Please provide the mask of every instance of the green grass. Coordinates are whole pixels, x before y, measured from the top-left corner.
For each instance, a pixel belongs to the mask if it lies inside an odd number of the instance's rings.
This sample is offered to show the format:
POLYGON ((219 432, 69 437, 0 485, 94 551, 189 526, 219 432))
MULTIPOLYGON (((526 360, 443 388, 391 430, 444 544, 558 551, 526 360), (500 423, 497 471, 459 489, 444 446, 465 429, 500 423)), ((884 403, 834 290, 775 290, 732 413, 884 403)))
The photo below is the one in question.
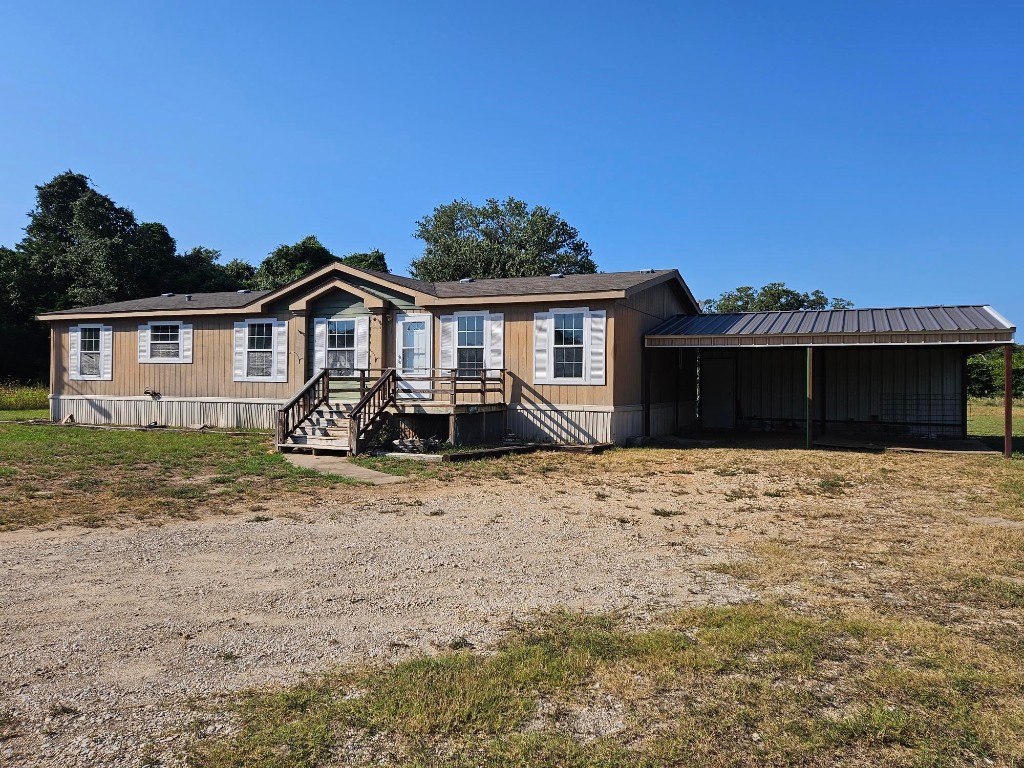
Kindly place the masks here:
MULTIPOLYGON (((971 398, 968 403, 968 433, 980 438, 992 447, 1001 451, 1003 447, 1003 441, 1005 414, 1003 400, 994 398, 971 398)), ((1024 454, 1024 400, 1014 400, 1013 405, 1013 449, 1015 454, 1024 454)))
POLYGON ((351 483, 356 481, 293 466, 272 449, 265 434, 234 435, 212 432, 190 432, 107 430, 49 425, 0 424, 0 530, 9 530, 27 525, 65 523, 100 526, 124 516, 157 520, 176 517, 194 517, 206 510, 244 510, 250 500, 276 497, 286 493, 351 483))
POLYGON ((49 419, 50 413, 48 409, 24 409, 0 410, 0 421, 25 421, 39 419, 49 419))
POLYGON ((1019 660, 967 642, 934 625, 860 617, 807 617, 778 606, 745 605, 684 611, 668 616, 663 626, 637 631, 621 627, 614 617, 555 612, 514 631, 492 653, 448 652, 387 665, 342 668, 289 688, 249 693, 237 703, 238 733, 229 739, 201 743, 190 756, 192 765, 202 768, 308 768, 336 764, 400 766, 577 766, 876 765, 972 765, 989 759, 1005 765, 1024 758, 1024 679, 1019 660), (618 725, 587 739, 573 732, 575 722, 611 703, 616 702, 618 725))

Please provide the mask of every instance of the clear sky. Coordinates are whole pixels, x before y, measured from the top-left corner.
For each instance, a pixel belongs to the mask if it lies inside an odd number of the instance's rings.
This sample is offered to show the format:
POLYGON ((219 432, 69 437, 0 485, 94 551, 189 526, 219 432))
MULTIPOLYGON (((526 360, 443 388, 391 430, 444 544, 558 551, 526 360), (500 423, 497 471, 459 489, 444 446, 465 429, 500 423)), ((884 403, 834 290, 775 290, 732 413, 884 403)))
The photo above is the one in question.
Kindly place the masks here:
POLYGON ((513 196, 560 211, 591 245, 602 271, 676 266, 699 298, 775 280, 852 299, 858 306, 989 302, 1020 325, 1024 317, 1024 2, 734 2, 317 3, 135 2, 17 2, 0 7, 0 244, 18 241, 37 185, 70 167, 144 220, 166 223, 181 249, 201 244, 256 263, 274 247, 314 233, 337 254, 380 247, 398 273, 419 253, 413 222, 443 202, 513 196))

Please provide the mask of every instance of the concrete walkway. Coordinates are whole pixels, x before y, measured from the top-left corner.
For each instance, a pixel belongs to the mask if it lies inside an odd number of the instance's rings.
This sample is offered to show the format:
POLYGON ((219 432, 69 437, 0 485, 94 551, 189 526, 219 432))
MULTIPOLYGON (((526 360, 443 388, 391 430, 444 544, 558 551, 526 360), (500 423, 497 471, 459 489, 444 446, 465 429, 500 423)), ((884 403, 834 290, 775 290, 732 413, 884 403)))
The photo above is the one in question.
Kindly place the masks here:
POLYGON ((284 453, 286 460, 296 466, 325 473, 339 475, 375 485, 383 485, 404 482, 406 477, 379 472, 353 464, 345 456, 319 455, 315 456, 303 453, 284 453))

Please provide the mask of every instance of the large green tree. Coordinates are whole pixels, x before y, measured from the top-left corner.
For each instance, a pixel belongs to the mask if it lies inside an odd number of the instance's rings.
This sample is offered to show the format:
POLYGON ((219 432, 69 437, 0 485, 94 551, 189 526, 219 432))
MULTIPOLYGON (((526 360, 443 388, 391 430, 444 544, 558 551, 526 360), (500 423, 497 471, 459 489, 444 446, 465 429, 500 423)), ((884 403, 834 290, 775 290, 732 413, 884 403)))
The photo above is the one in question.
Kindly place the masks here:
POLYGON ((384 253, 377 249, 364 253, 355 253, 342 257, 336 256, 313 235, 309 235, 293 245, 280 245, 263 260, 250 281, 250 287, 259 290, 275 290, 303 277, 312 272, 332 262, 340 262, 367 269, 385 272, 389 271, 384 253))
POLYGON ((356 252, 341 258, 342 262, 359 268, 381 272, 390 272, 384 252, 378 249, 374 249, 368 252, 356 252))
POLYGON ((448 281, 466 278, 490 278, 536 276, 557 273, 570 274, 593 273, 598 271, 589 245, 580 238, 578 230, 561 218, 560 214, 541 206, 530 207, 524 202, 511 197, 503 202, 490 198, 481 206, 463 199, 435 207, 433 213, 419 220, 414 235, 425 243, 423 255, 411 263, 411 273, 417 278, 429 281, 448 281))
POLYGON ((0 331, 7 339, 16 339, 0 358, 0 378, 45 379, 47 363, 46 328, 33 319, 40 312, 151 296, 166 291, 237 290, 252 277, 253 269, 239 262, 227 265, 217 264, 218 252, 200 247, 180 255, 176 253, 176 244, 164 224, 138 221, 133 212, 93 188, 88 177, 68 170, 36 188, 36 206, 29 212, 24 237, 14 248, 0 248, 0 331))
POLYGON ((853 307, 853 303, 848 300, 837 297, 829 299, 821 290, 815 290, 809 293, 791 289, 781 282, 772 282, 758 289, 751 286, 741 286, 734 290, 723 293, 716 299, 709 299, 704 302, 704 311, 710 313, 748 312, 753 311, 789 310, 841 309, 853 307))

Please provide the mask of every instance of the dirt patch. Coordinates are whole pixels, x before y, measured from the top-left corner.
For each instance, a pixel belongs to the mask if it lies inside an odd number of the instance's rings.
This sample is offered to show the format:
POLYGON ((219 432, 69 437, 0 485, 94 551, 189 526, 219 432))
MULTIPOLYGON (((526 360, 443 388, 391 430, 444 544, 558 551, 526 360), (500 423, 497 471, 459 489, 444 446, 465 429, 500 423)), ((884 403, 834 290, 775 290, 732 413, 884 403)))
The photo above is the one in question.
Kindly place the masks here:
MULTIPOLYGON (((9 640, 0 650, 1 761, 14 765, 175 765, 185 745, 224 734, 232 725, 220 711, 218 696, 248 687, 296 680, 340 662, 395 659, 466 643, 484 650, 500 637, 510 620, 552 608, 621 615, 628 626, 643 627, 672 608, 742 602, 768 595, 795 605, 927 618, 976 637, 1006 638, 1023 597, 1016 585, 972 575, 1011 575, 1024 545, 1024 534, 1007 528, 997 536, 976 521, 1011 518, 1020 469, 997 458, 712 449, 682 450, 642 449, 594 456, 532 455, 441 467, 399 486, 320 488, 280 498, 269 492, 247 499, 251 514, 167 523, 160 527, 24 530, 0 534, 0 634, 9 640)), ((577 739, 598 738, 619 728, 617 703, 600 697, 558 719, 577 739)))
POLYGON ((0 745, 0 753, 10 765, 137 765, 148 755, 174 765, 174 753, 190 740, 216 735, 228 725, 204 710, 214 695, 255 685, 290 681, 340 660, 387 659, 447 647, 459 637, 481 647, 495 641, 508 619, 555 606, 591 612, 623 612, 640 624, 662 608, 746 600, 750 594, 726 576, 706 569, 732 556, 714 533, 688 537, 688 547, 668 546, 656 529, 653 536, 614 517, 562 504, 557 509, 537 501, 541 485, 525 489, 504 483, 490 490, 452 488, 436 483, 404 495, 367 492, 359 503, 326 500, 285 518, 270 504, 257 522, 219 517, 161 527, 8 533, 1 536, 0 632, 8 641, 0 654, 0 683, 7 692, 4 703, 20 721, 14 735, 0 745))

